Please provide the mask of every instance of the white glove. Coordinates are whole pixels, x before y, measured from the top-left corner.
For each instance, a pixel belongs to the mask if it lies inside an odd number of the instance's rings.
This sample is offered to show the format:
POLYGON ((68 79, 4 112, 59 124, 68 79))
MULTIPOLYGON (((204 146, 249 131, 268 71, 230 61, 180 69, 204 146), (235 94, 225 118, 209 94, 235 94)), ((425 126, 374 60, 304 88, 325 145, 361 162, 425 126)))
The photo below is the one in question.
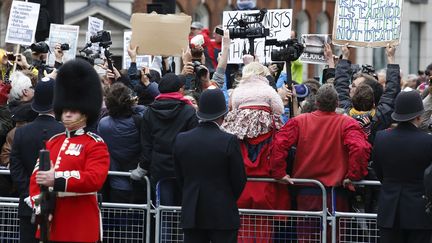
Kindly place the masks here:
POLYGON ((33 208, 31 201, 30 196, 29 196, 25 198, 24 201, 30 208, 33 208))
POLYGON ((131 173, 130 178, 133 180, 139 181, 140 180, 147 174, 147 170, 142 169, 139 165, 138 165, 136 169, 132 170, 131 173))

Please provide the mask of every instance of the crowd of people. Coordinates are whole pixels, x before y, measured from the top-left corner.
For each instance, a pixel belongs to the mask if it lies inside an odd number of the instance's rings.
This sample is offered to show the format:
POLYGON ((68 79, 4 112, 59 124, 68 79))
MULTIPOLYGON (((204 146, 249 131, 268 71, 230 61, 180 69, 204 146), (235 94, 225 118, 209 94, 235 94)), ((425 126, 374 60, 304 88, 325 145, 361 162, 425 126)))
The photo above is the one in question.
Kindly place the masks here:
MULTIPOLYGON (((120 203, 146 203, 145 175, 150 179, 152 200, 163 205, 181 205, 183 211, 181 224, 185 234, 185 242, 237 242, 237 236, 254 243, 254 237, 270 241, 273 230, 270 225, 264 232, 254 232, 249 217, 239 218, 238 208, 311 211, 322 210, 321 189, 310 187, 295 187, 292 178, 316 179, 327 188, 329 210, 378 213, 381 242, 430 242, 432 231, 432 217, 427 215, 423 174, 432 161, 432 139, 430 135, 432 107, 432 64, 417 74, 404 75, 395 61, 396 46, 386 46, 387 68, 377 72, 371 65, 363 65, 360 70, 354 70, 350 58, 351 48, 347 45, 340 47, 343 55, 339 58, 332 54, 336 47, 326 44, 324 52, 328 64, 320 79, 287 80, 286 71, 274 64, 262 65, 250 55, 243 56, 244 64, 231 67, 227 64, 230 43, 229 30, 213 39, 198 21, 191 24, 190 46, 183 51, 181 73, 176 75, 168 57, 154 57, 150 67, 139 67, 136 62, 138 45, 127 48, 132 65, 125 70, 110 69, 107 63, 95 65, 80 58, 63 63, 64 52, 58 44, 53 51, 56 61, 52 68, 46 64, 49 47, 44 42, 36 43, 17 55, 0 49, 0 142, 2 146, 0 160, 2 167, 10 170, 11 176, 1 176, 1 196, 19 196, 20 242, 37 242, 44 229, 31 222, 33 212, 39 213, 43 194, 54 192, 54 206, 50 208, 50 240, 54 242, 97 242, 100 237, 100 221, 98 200, 120 203), (382 184, 381 190, 357 188, 351 182, 363 179, 379 180, 382 184), (44 170, 38 152, 44 148, 50 151, 51 167, 44 170), (277 182, 246 181, 247 177, 275 178, 277 182), (108 171, 131 172, 130 177, 107 176, 108 171), (246 229, 237 235, 240 225, 246 229), (75 231, 68 230, 72 221, 75 231)), ((311 230, 321 226, 309 221, 300 221, 289 235, 300 242, 311 242, 311 230)))

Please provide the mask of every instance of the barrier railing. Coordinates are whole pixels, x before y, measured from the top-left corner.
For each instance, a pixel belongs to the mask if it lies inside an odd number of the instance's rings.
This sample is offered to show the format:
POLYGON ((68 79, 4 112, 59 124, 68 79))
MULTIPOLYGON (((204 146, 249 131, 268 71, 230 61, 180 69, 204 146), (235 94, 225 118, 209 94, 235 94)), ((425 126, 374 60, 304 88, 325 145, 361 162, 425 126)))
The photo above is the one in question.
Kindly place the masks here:
MULTIPOLYGON (((379 242, 378 229, 376 223, 377 214, 364 213, 342 212, 336 211, 328 213, 327 200, 327 190, 320 181, 307 179, 293 179, 295 186, 313 186, 319 188, 322 198, 322 211, 274 210, 240 209, 242 225, 239 231, 239 241, 245 242, 327 242, 327 223, 331 223, 331 238, 332 242, 379 242)), ((103 202, 101 208, 103 223, 103 242, 112 243, 116 242, 147 243, 151 242, 151 234, 155 236, 154 242, 183 242, 183 233, 180 227, 181 208, 177 206, 151 205, 151 192, 149 179, 145 176, 147 200, 145 204, 131 204, 103 202), (152 213, 156 216, 155 231, 150 229, 152 213)), ((0 241, 6 243, 19 242, 18 198, 8 197, 0 197, 0 241)), ((359 186, 380 186, 379 181, 360 181, 352 183, 359 186)), ((248 181, 277 183, 275 179, 261 178, 249 178, 248 181)), ((130 176, 130 172, 109 172, 109 176, 130 176)), ((0 175, 9 175, 9 170, 0 170, 0 175)))
MULTIPOLYGON (((292 179, 295 186, 313 186, 317 187, 321 190, 322 198, 322 210, 318 211, 273 210, 251 209, 239 209, 242 223, 238 233, 238 238, 239 242, 271 242, 275 241, 286 242, 286 240, 308 242, 326 242, 327 238, 327 203, 326 190, 322 183, 316 180, 304 179, 292 179)), ((159 198, 155 200, 159 202, 156 208, 156 216, 155 243, 170 243, 183 242, 183 234, 180 227, 181 207, 177 206, 163 206, 159 198)), ((261 178, 249 178, 248 181, 277 183, 275 179, 261 178)), ((157 190, 161 187, 157 186, 157 190)))
MULTIPOLYGON (((147 192, 147 200, 145 204, 130 204, 120 203, 102 202, 100 208, 102 217, 103 229, 103 242, 112 243, 121 241, 122 242, 135 243, 150 242, 150 238, 151 234, 150 229, 150 220, 152 208, 151 204, 150 183, 148 178, 144 177, 146 184, 147 192)), ((19 227, 18 206, 19 198, 5 197, 0 197, 0 236, 1 242, 11 243, 14 242, 19 242, 19 227)), ((111 171, 107 174, 110 176, 130 176, 130 172, 119 172, 111 171)), ((0 170, 0 175, 8 175, 10 174, 8 170, 0 170)))
MULTIPOLYGON (((379 242, 379 231, 377 225, 377 214, 373 213, 364 213, 342 212, 334 210, 330 219, 332 225, 337 226, 332 228, 332 243, 345 243, 368 242, 372 243, 379 242)), ((371 186, 376 187, 381 185, 380 181, 362 180, 351 183, 357 186, 371 186)))

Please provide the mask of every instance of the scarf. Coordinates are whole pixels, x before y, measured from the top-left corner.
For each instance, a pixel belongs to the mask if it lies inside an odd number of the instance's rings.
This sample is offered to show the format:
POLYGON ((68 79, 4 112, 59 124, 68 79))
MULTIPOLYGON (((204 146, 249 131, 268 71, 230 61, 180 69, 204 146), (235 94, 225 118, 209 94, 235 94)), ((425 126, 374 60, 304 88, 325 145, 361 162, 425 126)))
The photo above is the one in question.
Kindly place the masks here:
POLYGON ((158 95, 155 99, 156 100, 165 100, 169 99, 178 100, 184 102, 186 104, 193 106, 192 102, 188 99, 184 98, 184 97, 181 93, 177 92, 171 92, 169 93, 162 93, 158 95))

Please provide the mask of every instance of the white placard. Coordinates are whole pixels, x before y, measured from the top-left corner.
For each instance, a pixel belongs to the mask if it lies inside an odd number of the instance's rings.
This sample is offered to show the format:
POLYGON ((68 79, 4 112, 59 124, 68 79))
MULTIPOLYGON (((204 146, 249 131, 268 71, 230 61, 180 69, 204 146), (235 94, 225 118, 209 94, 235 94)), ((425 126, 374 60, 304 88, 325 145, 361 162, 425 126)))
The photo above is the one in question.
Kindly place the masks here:
POLYGON ((324 65, 328 63, 325 59, 324 53, 324 49, 325 43, 331 44, 331 39, 329 35, 321 34, 305 34, 301 36, 301 43, 305 45, 305 47, 303 52, 300 58, 300 61, 304 63, 319 64, 324 65))
POLYGON ((49 39, 48 44, 51 52, 49 53, 48 64, 53 66, 55 61, 54 49, 56 44, 69 44, 70 49, 64 52, 63 62, 73 59, 75 59, 77 47, 79 31, 79 26, 71 25, 65 25, 51 24, 50 28, 49 39))
POLYGON ((5 42, 8 43, 26 45, 30 45, 34 42, 35 36, 39 13, 40 5, 36 3, 31 3, 19 1, 13 1, 10 12, 8 25, 7 29, 5 42))
MULTIPOLYGON (((99 31, 103 30, 104 21, 100 19, 93 17, 89 16, 88 23, 88 30, 86 34, 86 43, 89 43, 90 41, 90 37, 94 35, 99 31)), ((94 52, 97 52, 99 49, 99 44, 94 42, 91 48, 94 52)))
MULTIPOLYGON (((128 69, 130 66, 131 60, 128 54, 127 50, 131 40, 132 32, 133 31, 125 31, 124 34, 124 43, 123 41, 124 46, 123 61, 123 66, 122 64, 123 69, 128 69)), ((151 55, 138 55, 136 59, 138 69, 142 67, 150 67, 151 61, 151 55)))
POLYGON ((344 45, 348 43, 353 46, 362 47, 384 47, 388 44, 399 45, 401 34, 401 25, 403 0, 369 1, 355 1, 337 0, 336 3, 334 18, 333 39, 333 44, 344 45))
MULTIPOLYGON (((292 9, 275 9, 271 10, 268 10, 262 22, 263 26, 270 29, 270 35, 266 38, 269 39, 287 40, 291 37, 292 19, 292 9)), ((249 41, 246 39, 235 39, 231 41, 228 63, 243 63, 242 59, 244 46, 248 52, 249 48, 249 41)), ((251 10, 247 11, 223 11, 223 28, 226 29, 235 27, 235 22, 245 17, 245 15, 259 12, 255 10, 251 10)), ((269 46, 265 46, 265 38, 255 39, 255 55, 259 58, 260 62, 271 62, 271 50, 275 47, 269 46)), ((247 17, 248 20, 252 20, 255 18, 247 17)))

